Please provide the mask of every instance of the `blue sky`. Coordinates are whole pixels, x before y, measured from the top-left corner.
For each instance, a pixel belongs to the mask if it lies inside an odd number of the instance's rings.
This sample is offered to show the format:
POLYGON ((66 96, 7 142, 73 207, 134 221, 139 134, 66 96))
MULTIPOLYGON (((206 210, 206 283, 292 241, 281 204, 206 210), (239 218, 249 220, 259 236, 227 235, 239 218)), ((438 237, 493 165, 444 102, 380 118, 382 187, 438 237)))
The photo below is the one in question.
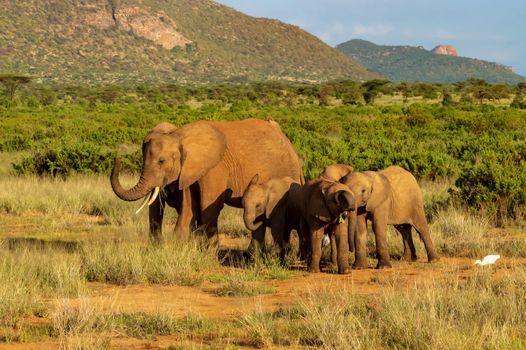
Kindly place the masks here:
POLYGON ((348 40, 356 38, 368 40, 377 44, 422 46, 428 50, 439 44, 450 44, 456 47, 460 56, 483 59, 512 66, 518 74, 526 76, 526 0, 434 0, 305 0, 217 0, 221 3, 253 16, 279 19, 284 22, 297 25, 333 46, 348 40))

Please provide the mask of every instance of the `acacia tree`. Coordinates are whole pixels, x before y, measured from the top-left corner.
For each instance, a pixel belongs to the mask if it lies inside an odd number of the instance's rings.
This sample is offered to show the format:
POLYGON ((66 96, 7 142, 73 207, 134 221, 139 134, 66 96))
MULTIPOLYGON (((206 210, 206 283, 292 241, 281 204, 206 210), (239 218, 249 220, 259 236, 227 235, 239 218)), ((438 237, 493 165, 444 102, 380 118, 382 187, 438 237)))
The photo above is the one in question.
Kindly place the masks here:
POLYGON ((29 83, 31 81, 31 77, 27 76, 20 75, 14 74, 0 74, 0 84, 3 85, 3 89, 6 96, 9 101, 13 101, 15 95, 17 91, 21 85, 29 83))
POLYGON ((362 94, 366 104, 373 104, 376 97, 381 91, 382 87, 390 82, 386 80, 382 80, 374 79, 376 80, 372 80, 362 83, 361 88, 363 89, 363 93, 362 94))

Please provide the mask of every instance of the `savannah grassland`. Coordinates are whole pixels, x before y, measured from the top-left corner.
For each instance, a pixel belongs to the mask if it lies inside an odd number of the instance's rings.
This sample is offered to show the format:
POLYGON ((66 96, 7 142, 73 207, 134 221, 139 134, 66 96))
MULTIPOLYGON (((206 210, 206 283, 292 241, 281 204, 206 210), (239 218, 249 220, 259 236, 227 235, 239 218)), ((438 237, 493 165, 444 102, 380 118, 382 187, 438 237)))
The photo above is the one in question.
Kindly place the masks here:
MULTIPOLYGON (((257 87, 210 87, 194 92, 178 88, 124 90, 115 88, 49 91, 43 88, 24 91, 15 101, 3 101, 0 112, 0 349, 220 349, 269 348, 292 349, 526 349, 526 109, 509 106, 510 101, 474 103, 458 96, 449 105, 432 99, 380 95, 373 105, 344 103, 336 88, 322 94, 319 88, 257 87), (135 216, 137 205, 123 202, 112 193, 108 175, 116 151, 125 157, 129 172, 123 180, 132 185, 140 165, 140 144, 148 129, 162 120, 181 125, 198 119, 221 120, 271 117, 278 121, 303 158, 306 177, 313 178, 328 164, 339 162, 353 165, 357 170, 380 169, 395 163, 415 173, 423 189, 431 234, 443 260, 435 264, 426 264, 424 246, 416 239, 420 260, 414 263, 398 262, 403 249, 399 235, 390 231, 389 244, 394 262, 392 270, 358 270, 347 276, 337 275, 327 262, 322 274, 307 274, 301 261, 282 266, 270 255, 248 262, 238 252, 246 247, 248 235, 238 209, 226 208, 221 215, 219 251, 206 247, 198 235, 188 242, 175 242, 171 234, 176 216, 168 207, 164 230, 167 243, 159 247, 148 244, 146 210, 135 216), (476 268, 471 265, 475 258, 498 252, 502 257, 495 266, 476 268)), ((374 241, 371 236, 370 251, 374 253, 374 241)))

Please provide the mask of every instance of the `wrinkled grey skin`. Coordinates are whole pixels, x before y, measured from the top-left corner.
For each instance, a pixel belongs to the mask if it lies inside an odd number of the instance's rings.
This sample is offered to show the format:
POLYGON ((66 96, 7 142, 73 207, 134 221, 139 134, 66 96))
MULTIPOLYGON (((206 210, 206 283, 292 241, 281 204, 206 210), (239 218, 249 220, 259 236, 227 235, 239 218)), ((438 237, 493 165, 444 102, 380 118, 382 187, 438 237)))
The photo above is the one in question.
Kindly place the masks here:
POLYGON ((277 178, 272 178, 265 182, 259 183, 259 175, 256 174, 251 181, 244 194, 242 202, 244 211, 243 215, 245 226, 252 231, 252 238, 250 251, 257 254, 262 246, 267 250, 277 249, 283 262, 287 251, 290 247, 291 230, 299 231, 299 222, 300 216, 299 209, 290 201, 289 192, 292 186, 300 186, 300 183, 289 177, 277 178), (270 228, 272 238, 265 240, 266 227, 270 228))
POLYGON ((350 235, 350 240, 354 235, 355 259, 353 267, 359 269, 368 267, 366 256, 366 224, 367 220, 372 222, 375 236, 378 261, 376 268, 387 268, 391 267, 390 257, 387 244, 387 225, 393 225, 402 235, 404 246, 404 259, 413 261, 417 259, 416 252, 411 233, 411 227, 415 228, 424 243, 427 253, 429 262, 438 261, 439 257, 430 236, 429 229, 425 216, 421 191, 416 180, 412 174, 397 166, 391 166, 379 172, 368 171, 362 172, 354 172, 344 177, 341 182, 347 186, 353 194, 357 209, 350 217, 350 232, 355 233, 350 235))

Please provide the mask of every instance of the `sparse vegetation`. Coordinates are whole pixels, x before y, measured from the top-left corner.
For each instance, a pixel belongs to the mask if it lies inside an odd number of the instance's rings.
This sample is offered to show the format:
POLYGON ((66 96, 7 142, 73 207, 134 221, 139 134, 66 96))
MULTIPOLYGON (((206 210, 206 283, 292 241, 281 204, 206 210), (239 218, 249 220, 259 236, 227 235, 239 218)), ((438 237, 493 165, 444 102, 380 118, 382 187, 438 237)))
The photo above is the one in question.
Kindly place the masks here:
MULTIPOLYGON (((149 344, 162 338, 167 349, 212 349, 257 347, 351 349, 432 348, 517 349, 526 347, 524 296, 526 245, 524 241, 524 148, 526 119, 521 108, 497 105, 488 99, 477 101, 470 89, 481 82, 470 81, 461 86, 447 86, 451 99, 446 105, 438 98, 445 87, 386 83, 381 86, 374 103, 365 107, 360 83, 336 82, 319 85, 288 85, 280 83, 211 86, 190 88, 177 87, 101 88, 67 91, 56 87, 51 98, 41 90, 21 89, 12 104, 0 106, 0 161, 0 281, 0 342, 52 342, 64 349, 112 349, 122 339, 149 344), (394 265, 392 270, 353 272, 353 277, 328 274, 313 276, 305 273, 302 264, 283 265, 276 256, 264 254, 252 260, 235 253, 244 243, 225 254, 207 247, 197 235, 187 242, 172 242, 176 211, 167 207, 164 225, 166 243, 155 247, 148 243, 147 213, 134 214, 136 206, 117 199, 111 190, 107 175, 115 153, 126 154, 128 173, 122 176, 123 185, 133 184, 140 161, 140 144, 147 130, 158 122, 167 120, 180 125, 199 119, 235 120, 247 117, 275 118, 303 157, 306 177, 315 177, 328 163, 351 163, 357 170, 378 169, 396 163, 416 174, 422 186, 431 235, 443 259, 438 264, 424 264, 425 250, 414 232, 419 261, 415 263, 396 262, 403 249, 399 233, 389 230, 388 241, 394 265), (144 289, 148 302, 152 288, 162 290, 162 307, 139 309, 117 307, 120 292, 144 289), (504 256, 498 265, 483 269, 471 268, 472 259, 494 252, 504 256), (200 299, 220 305, 219 317, 193 313, 200 299), (189 300, 183 311, 169 304, 176 299, 189 300), (473 104, 459 101, 463 93, 474 98, 473 104), (295 283, 303 283, 299 289, 286 289, 295 283)), ((234 241, 248 240, 239 209, 225 208, 220 217, 221 236, 234 241)), ((371 234, 369 245, 373 261, 374 240, 371 234)))
MULTIPOLYGON (((265 118, 272 115, 296 147, 304 163, 306 178, 316 177, 330 163, 348 163, 360 170, 378 170, 393 164, 401 165, 419 178, 433 180, 456 179, 452 200, 489 215, 492 221, 500 225, 509 220, 520 222, 524 217, 526 197, 521 189, 526 186, 524 171, 526 128, 522 109, 495 105, 485 98, 483 104, 466 104, 460 101, 449 105, 421 101, 402 105, 352 105, 358 91, 372 98, 402 92, 407 100, 411 92, 425 96, 431 93, 421 84, 394 84, 383 81, 373 81, 360 85, 342 82, 327 83, 320 85, 287 85, 283 84, 225 85, 191 88, 168 86, 159 89, 139 87, 129 90, 112 90, 112 103, 101 97, 109 88, 78 91, 57 90, 58 102, 47 106, 31 107, 35 97, 28 90, 18 105, 0 111, 0 127, 7 132, 0 136, 0 149, 4 152, 19 152, 20 156, 13 162, 12 169, 15 174, 34 174, 66 177, 75 174, 109 173, 114 155, 122 153, 127 170, 135 173, 141 165, 140 144, 148 129, 164 120, 180 125, 199 119, 218 120, 236 120, 248 117, 265 118)), ((479 88, 501 87, 474 79, 455 85, 449 93, 480 99, 473 94, 479 88)), ((435 91, 441 90, 436 86, 427 85, 435 91)), ((519 94, 522 88, 518 85, 515 89, 519 94)))
MULTIPOLYGON (((95 3, 57 2, 48 0, 31 0, 21 9, 15 0, 6 2, 0 15, 0 41, 9 44, 1 50, 0 72, 13 72, 30 74, 37 80, 48 82, 74 84, 111 84, 142 83, 146 84, 171 83, 205 83, 217 81, 245 82, 277 79, 306 81, 320 81, 345 77, 357 79, 368 79, 377 76, 353 61, 349 60, 325 43, 300 28, 277 21, 247 16, 232 9, 207 0, 182 0, 175 3, 147 0, 140 2, 133 0, 105 1, 95 3), (168 49, 121 24, 112 18, 112 12, 124 11, 134 7, 141 8, 134 14, 145 30, 151 30, 161 23, 148 23, 148 17, 156 18, 158 13, 163 13, 164 26, 176 23, 175 30, 191 42, 168 49), (16 29, 24 25, 27 29, 22 32, 16 29)), ((103 94, 111 99, 112 91, 103 94)), ((151 35, 160 34, 152 31, 151 35)))

